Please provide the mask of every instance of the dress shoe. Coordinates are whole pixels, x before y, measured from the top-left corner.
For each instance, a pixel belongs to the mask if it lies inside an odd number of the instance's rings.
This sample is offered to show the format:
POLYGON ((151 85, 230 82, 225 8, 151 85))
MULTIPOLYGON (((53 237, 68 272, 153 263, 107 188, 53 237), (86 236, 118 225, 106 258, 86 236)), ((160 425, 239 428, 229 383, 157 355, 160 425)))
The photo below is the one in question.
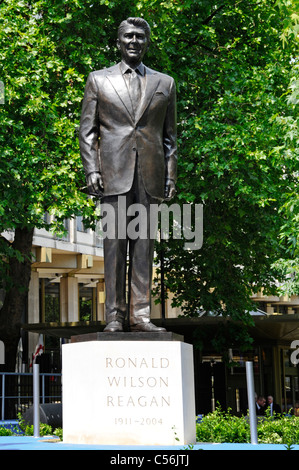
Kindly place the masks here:
POLYGON ((122 332, 123 330, 123 324, 121 322, 117 321, 112 321, 108 323, 104 330, 104 332, 122 332))
POLYGON ((130 326, 131 331, 148 332, 157 332, 157 333, 161 332, 165 332, 166 330, 165 328, 159 327, 150 322, 146 322, 148 323, 140 323, 133 325, 130 326))

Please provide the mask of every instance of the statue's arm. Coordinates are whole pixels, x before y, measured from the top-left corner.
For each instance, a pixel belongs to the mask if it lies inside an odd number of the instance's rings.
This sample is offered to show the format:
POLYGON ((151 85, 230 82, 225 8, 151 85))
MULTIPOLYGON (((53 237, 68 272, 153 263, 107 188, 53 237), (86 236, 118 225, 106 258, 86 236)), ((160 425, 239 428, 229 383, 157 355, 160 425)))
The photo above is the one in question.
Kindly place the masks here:
POLYGON ((80 151, 87 182, 87 185, 90 193, 97 193, 103 189, 102 181, 99 168, 98 143, 100 127, 98 120, 98 97, 97 86, 92 72, 90 73, 86 83, 84 96, 82 106, 79 135, 80 151))
POLYGON ((170 87, 170 91, 167 111, 164 126, 163 141, 164 145, 165 161, 165 199, 170 200, 174 196, 176 191, 175 186, 177 175, 177 120, 176 97, 176 88, 174 80, 172 79, 170 87))

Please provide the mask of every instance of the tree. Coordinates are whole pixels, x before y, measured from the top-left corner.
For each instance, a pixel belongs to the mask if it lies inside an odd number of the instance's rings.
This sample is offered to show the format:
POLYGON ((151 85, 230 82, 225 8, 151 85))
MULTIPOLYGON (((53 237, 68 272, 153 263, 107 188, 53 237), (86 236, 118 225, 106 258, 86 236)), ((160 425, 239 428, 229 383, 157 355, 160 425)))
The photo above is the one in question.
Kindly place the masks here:
POLYGON ((0 238, 0 273, 7 294, 0 315, 0 338, 7 344, 8 370, 13 366, 30 276, 32 234, 35 226, 62 232, 64 219, 81 213, 91 227, 94 222, 94 203, 79 190, 84 184, 76 131, 78 127, 85 81, 89 72, 116 62, 119 58, 115 44, 117 25, 127 16, 145 16, 152 28, 152 44, 146 59, 146 64, 175 77, 178 91, 179 174, 177 204, 204 204, 204 242, 201 251, 184 251, 184 241, 170 240, 164 244, 165 272, 167 288, 174 293, 174 303, 182 307, 184 315, 197 316, 202 309, 247 323, 250 319, 245 313, 253 307, 250 298, 252 290, 262 287, 272 290, 279 271, 272 261, 288 259, 285 240, 279 239, 279 232, 292 236, 294 225, 285 217, 291 194, 296 195, 293 152, 287 151, 287 134, 290 130, 279 117, 291 116, 295 123, 294 109, 290 109, 284 95, 291 79, 296 48, 287 28, 296 21, 294 3, 286 0, 271 3, 264 0, 241 1, 185 0, 162 1, 140 0, 133 5, 127 0, 36 0, 3 0, 0 6, 1 76, 5 89, 5 103, 0 105, 1 126, 0 133, 1 156, 0 165, 0 233, 14 230, 14 242, 10 245, 4 237, 0 238), (45 211, 56 217, 50 226, 43 220, 45 211))
POLYGON ((92 227, 94 220, 94 203, 79 190, 85 185, 80 158, 76 129, 79 123, 81 105, 86 77, 91 69, 109 64, 115 53, 115 31, 114 24, 126 13, 127 1, 115 4, 103 1, 39 1, 5 0, 0 4, 0 58, 2 66, 0 79, 4 85, 5 101, 0 106, 1 127, 0 132, 1 157, 0 166, 0 233, 13 230, 14 238, 12 243, 7 242, 5 235, 0 237, 0 286, 5 288, 6 294, 3 306, 0 312, 0 337, 6 347, 6 369, 13 370, 15 363, 15 354, 20 334, 20 325, 24 317, 32 260, 31 248, 34 228, 42 227, 62 233, 64 219, 82 214, 92 227), (44 219, 45 211, 54 216, 54 221, 49 224, 44 219))
MULTIPOLYGON (((165 284, 174 295, 173 305, 181 307, 186 316, 197 316, 203 311, 219 314, 244 325, 253 323, 249 312, 255 307, 251 299, 252 293, 263 288, 265 293, 277 293, 277 279, 282 280, 285 274, 273 262, 279 258, 285 260, 289 257, 285 244, 281 243, 280 235, 286 222, 284 211, 291 207, 291 195, 297 194, 295 167, 299 156, 290 149, 286 149, 287 130, 277 118, 294 114, 286 100, 286 91, 292 75, 292 62, 298 53, 298 46, 293 40, 283 41, 284 26, 295 21, 295 2, 237 1, 223 1, 218 5, 211 1, 190 1, 183 2, 139 2, 140 9, 146 17, 144 9, 148 8, 157 42, 151 60, 164 66, 165 70, 176 77, 178 85, 179 153, 178 203, 204 203, 204 238, 202 250, 184 251, 182 243, 172 239, 163 245, 164 255, 165 284)), ((236 341, 235 324, 233 334, 228 333, 229 344, 247 347, 250 342, 246 328, 236 341)), ((294 223, 287 219, 288 239, 294 236, 294 223)), ((222 331, 217 339, 223 351, 228 347, 222 331)))
MULTIPOLYGON (((295 185, 291 186, 285 196, 285 201, 280 208, 280 212, 283 217, 283 223, 280 233, 280 241, 285 248, 288 257, 278 259, 273 265, 281 272, 285 281, 280 287, 281 294, 294 295, 299 295, 299 241, 298 237, 299 229, 299 207, 298 184, 299 139, 298 130, 298 113, 297 113, 299 101, 299 80, 298 73, 299 71, 298 58, 295 54, 292 60, 292 72, 288 90, 287 98, 288 112, 275 117, 275 119, 281 129, 281 133, 284 137, 284 145, 282 149, 287 159, 293 163, 293 168, 292 172, 295 185)), ((298 33, 299 29, 299 15, 294 13, 290 16, 286 16, 284 27, 281 37, 284 44, 292 43, 298 46, 299 37, 298 33)), ((285 8, 284 2, 279 2, 281 9, 285 8)))

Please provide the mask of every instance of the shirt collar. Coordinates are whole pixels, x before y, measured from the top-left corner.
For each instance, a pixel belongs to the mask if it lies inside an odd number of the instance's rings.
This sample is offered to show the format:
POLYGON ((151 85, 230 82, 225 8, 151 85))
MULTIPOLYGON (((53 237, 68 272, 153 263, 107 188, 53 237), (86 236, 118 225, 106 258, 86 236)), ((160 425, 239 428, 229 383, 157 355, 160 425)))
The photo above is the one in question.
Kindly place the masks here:
POLYGON ((123 60, 122 62, 121 60, 120 67, 122 74, 124 74, 129 70, 138 70, 138 71, 143 77, 145 74, 145 67, 143 63, 141 63, 134 69, 126 64, 123 60))

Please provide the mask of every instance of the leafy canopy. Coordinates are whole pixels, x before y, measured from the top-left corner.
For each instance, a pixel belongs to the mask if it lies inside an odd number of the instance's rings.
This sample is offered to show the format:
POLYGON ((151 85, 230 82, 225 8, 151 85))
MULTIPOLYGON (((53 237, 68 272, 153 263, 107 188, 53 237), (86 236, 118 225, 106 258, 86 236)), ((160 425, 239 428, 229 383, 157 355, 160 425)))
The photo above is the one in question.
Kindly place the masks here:
POLYGON ((94 203, 79 190, 85 185, 76 132, 79 123, 84 86, 88 73, 116 62, 119 58, 115 43, 118 24, 127 16, 145 16, 152 28, 152 44, 145 61, 147 65, 174 76, 178 91, 178 124, 179 162, 177 203, 204 204, 204 242, 201 250, 187 251, 177 239, 163 244, 167 288, 174 293, 174 305, 180 305, 186 315, 197 316, 202 309, 248 322, 245 312, 252 308, 250 293, 263 287, 271 291, 278 276, 282 277, 298 264, 298 242, 295 230, 298 225, 298 136, 296 108, 298 101, 298 18, 295 1, 285 0, 270 2, 265 0, 241 1, 224 0, 217 4, 211 0, 139 0, 132 5, 130 1, 82 0, 3 0, 0 6, 0 58, 2 66, 0 78, 5 87, 5 103, 0 105, 1 128, 0 133, 0 233, 6 230, 48 226, 43 213, 48 212, 54 216, 52 229, 61 230, 65 218, 82 213, 92 226, 94 215, 94 203))

